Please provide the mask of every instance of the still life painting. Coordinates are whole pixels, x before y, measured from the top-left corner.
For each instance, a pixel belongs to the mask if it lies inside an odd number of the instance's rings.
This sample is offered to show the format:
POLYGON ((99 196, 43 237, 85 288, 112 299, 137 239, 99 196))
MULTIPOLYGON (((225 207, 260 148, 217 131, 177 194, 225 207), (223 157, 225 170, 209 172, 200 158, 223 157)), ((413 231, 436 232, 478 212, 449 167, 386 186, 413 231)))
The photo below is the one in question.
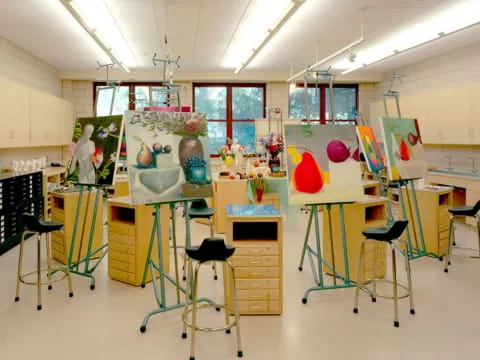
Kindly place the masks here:
POLYGON ((383 158, 378 144, 374 133, 372 127, 368 126, 357 126, 356 128, 361 150, 364 156, 367 167, 369 171, 374 173, 384 169, 383 158))
POLYGON ((212 196, 212 191, 207 130, 207 120, 205 115, 201 113, 141 111, 127 111, 124 115, 127 149, 127 161, 130 183, 130 192, 131 200, 133 204, 173 201, 183 196, 206 197, 212 196))
POLYGON ((115 168, 115 164, 120 140, 120 133, 122 116, 105 116, 101 117, 78 118, 75 123, 70 151, 71 160, 68 165, 67 170, 67 181, 80 184, 104 184, 109 185, 113 184, 115 168))
POLYGON ((380 121, 381 125, 388 168, 389 180, 414 179, 420 178, 424 176, 426 164, 423 146, 417 119, 405 118, 382 117, 380 121))
POLYGON ((305 125, 285 125, 285 140, 287 151, 287 170, 290 204, 315 204, 356 201, 363 198, 363 190, 359 157, 360 151, 358 147, 355 125, 305 125))

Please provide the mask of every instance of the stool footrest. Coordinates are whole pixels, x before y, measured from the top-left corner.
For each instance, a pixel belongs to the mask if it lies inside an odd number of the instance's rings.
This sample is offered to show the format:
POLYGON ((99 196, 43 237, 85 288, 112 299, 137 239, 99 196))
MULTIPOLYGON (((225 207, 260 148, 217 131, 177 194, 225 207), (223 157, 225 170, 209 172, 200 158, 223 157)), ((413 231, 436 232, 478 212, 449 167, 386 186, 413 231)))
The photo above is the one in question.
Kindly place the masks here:
MULTIPOLYGON (((393 284, 393 281, 388 279, 365 279, 358 283, 359 287, 360 285, 360 290, 361 290, 370 295, 373 296, 373 290, 370 289, 366 286, 365 285, 374 281, 378 282, 382 282, 386 283, 393 284)), ((397 282, 397 287, 399 287, 407 291, 406 295, 397 296, 398 300, 399 299, 407 298, 409 296, 408 287, 402 284, 397 282)), ((379 297, 382 298, 389 299, 393 299, 394 297, 393 296, 380 294, 377 292, 375 292, 375 298, 379 297)))
MULTIPOLYGON (((225 326, 216 328, 210 327, 202 327, 196 326, 194 330, 205 331, 222 331, 227 330, 237 325, 235 320, 231 321, 233 322, 225 326)), ((197 310, 205 308, 215 308, 217 309, 222 308, 229 313, 234 313, 233 309, 224 305, 218 304, 212 304, 208 303, 206 304, 202 304, 197 306, 197 310)), ((188 304, 188 309, 184 312, 182 316, 182 320, 188 327, 192 328, 192 324, 188 319, 188 314, 192 312, 192 306, 188 304)))
MULTIPOLYGON (((38 270, 33 270, 29 272, 25 273, 20 276, 20 282, 27 285, 50 285, 54 283, 62 280, 67 276, 67 272, 66 269, 59 268, 55 268, 50 270, 52 278, 51 280, 43 280, 38 283, 37 281, 28 281, 24 279, 30 275, 35 274, 36 274, 38 270), (62 276, 55 278, 53 278, 57 272, 61 272, 62 276), (54 273, 51 272, 56 272, 54 273)), ((41 269, 42 274, 43 273, 48 273, 49 269, 41 269)))

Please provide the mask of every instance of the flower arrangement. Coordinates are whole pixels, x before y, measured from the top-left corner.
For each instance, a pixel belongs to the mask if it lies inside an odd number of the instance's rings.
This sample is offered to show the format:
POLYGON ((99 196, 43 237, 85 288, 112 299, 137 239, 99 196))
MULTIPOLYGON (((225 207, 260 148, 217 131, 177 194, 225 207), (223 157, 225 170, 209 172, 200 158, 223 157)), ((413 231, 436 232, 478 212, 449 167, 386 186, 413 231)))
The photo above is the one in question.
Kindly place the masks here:
POLYGON ((228 146, 226 145, 222 145, 224 146, 221 146, 217 153, 218 153, 220 157, 221 157, 223 161, 226 161, 227 157, 227 156, 231 156, 232 154, 228 146))
POLYGON ((173 134, 181 136, 197 138, 201 136, 206 136, 207 132, 207 119, 205 114, 193 113, 179 113, 157 112, 139 112, 131 118, 130 123, 135 124, 139 123, 143 127, 150 131, 154 132, 154 138, 162 133, 173 134))
POLYGON ((255 190, 257 197, 258 202, 261 202, 263 197, 263 194, 265 190, 266 186, 266 181, 262 174, 260 173, 259 173, 254 177, 253 182, 253 186, 255 190))

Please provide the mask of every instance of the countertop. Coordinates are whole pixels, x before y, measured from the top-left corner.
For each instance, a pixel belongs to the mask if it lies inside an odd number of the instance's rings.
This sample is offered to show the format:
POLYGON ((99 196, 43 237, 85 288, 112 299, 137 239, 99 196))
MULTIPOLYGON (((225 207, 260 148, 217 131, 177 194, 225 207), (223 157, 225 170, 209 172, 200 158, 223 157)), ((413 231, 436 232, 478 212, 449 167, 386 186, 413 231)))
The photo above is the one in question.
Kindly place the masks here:
POLYGON ((477 174, 466 172, 454 171, 440 170, 442 169, 435 170, 431 169, 433 170, 428 170, 428 174, 434 176, 452 177, 461 178, 472 180, 480 181, 480 173, 475 173, 477 174))

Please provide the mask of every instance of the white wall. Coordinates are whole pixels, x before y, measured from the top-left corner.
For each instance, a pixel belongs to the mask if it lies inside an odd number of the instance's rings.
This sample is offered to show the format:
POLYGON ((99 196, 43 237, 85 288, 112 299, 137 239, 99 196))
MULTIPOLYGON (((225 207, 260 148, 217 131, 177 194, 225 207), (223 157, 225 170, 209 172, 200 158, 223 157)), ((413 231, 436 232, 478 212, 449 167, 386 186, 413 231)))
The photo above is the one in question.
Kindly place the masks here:
MULTIPOLYGON (((9 41, 4 38, 0 37, 0 76, 4 77, 17 82, 41 89, 41 90, 56 96, 61 96, 61 82, 58 77, 58 70, 54 67, 50 65, 9 41)), ((0 150, 0 168, 11 167, 11 161, 15 159, 22 160, 26 160, 40 157, 44 155, 48 157, 49 163, 53 161, 57 162, 65 159, 66 148, 61 146, 51 146, 47 147, 9 148, 0 150)), ((2 120, 0 118, 0 125, 2 120)))
MULTIPOLYGON (((435 89, 449 88, 468 83, 480 83, 480 41, 479 43, 448 52, 402 68, 393 71, 387 74, 386 79, 390 78, 390 74, 404 75, 402 83, 395 86, 394 90, 400 91, 400 107, 401 103, 402 95, 413 95, 435 89)), ((429 165, 436 166, 443 168, 447 167, 449 161, 443 156, 452 156, 452 164, 456 169, 463 170, 469 170, 471 167, 471 160, 466 159, 471 156, 475 156, 476 167, 480 169, 480 144, 474 145, 431 145, 426 148, 426 157, 429 165)), ((374 101, 382 100, 382 95, 387 89, 390 84, 387 80, 376 84, 374 94, 374 101)), ((477 128, 480 128, 480 119, 474 121, 477 128)))

